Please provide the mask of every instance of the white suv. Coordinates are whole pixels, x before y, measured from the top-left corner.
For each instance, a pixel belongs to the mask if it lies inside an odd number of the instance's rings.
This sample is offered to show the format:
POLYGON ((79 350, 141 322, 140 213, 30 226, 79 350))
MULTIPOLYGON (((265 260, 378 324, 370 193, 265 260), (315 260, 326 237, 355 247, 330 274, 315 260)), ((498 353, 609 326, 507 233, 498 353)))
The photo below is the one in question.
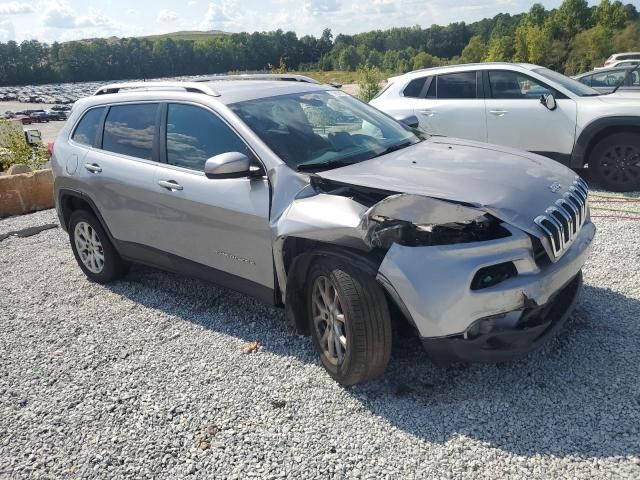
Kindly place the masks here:
POLYGON ((457 137, 513 147, 545 155, 573 168, 581 168, 588 165, 597 182, 604 187, 614 191, 640 190, 640 99, 627 96, 603 94, 577 81, 545 68, 530 64, 485 63, 441 67, 416 71, 388 79, 387 85, 371 104, 396 118, 403 119, 415 115, 421 128, 431 134, 457 137))

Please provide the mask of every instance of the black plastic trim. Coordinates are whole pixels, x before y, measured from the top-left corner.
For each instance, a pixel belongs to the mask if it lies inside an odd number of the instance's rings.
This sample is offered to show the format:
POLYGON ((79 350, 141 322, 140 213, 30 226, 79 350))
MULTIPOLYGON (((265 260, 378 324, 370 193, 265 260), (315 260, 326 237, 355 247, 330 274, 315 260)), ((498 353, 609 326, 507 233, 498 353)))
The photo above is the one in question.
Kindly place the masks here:
POLYGON ((592 146, 592 141, 599 133, 608 128, 615 127, 640 127, 640 115, 638 116, 618 116, 604 117, 593 121, 584 128, 577 139, 571 157, 570 166, 576 168, 582 168, 588 161, 588 156, 592 146))
POLYGON ((421 338, 424 347, 429 355, 435 362, 443 365, 458 362, 470 362, 491 363, 516 360, 520 359, 539 349, 551 339, 556 336, 574 310, 582 284, 582 271, 560 290, 544 305, 526 309, 520 322, 525 324, 511 329, 500 330, 487 333, 471 339, 465 339, 462 334, 445 337, 425 337, 421 338))
POLYGON ((547 157, 560 163, 566 166, 571 166, 571 154, 565 154, 557 152, 537 151, 533 151, 533 153, 547 157))
POLYGON ((129 261, 192 277, 198 278, 238 292, 252 296, 269 305, 275 305, 275 293, 273 289, 235 275, 184 258, 164 251, 140 244, 115 240, 114 245, 119 254, 125 259, 129 261))

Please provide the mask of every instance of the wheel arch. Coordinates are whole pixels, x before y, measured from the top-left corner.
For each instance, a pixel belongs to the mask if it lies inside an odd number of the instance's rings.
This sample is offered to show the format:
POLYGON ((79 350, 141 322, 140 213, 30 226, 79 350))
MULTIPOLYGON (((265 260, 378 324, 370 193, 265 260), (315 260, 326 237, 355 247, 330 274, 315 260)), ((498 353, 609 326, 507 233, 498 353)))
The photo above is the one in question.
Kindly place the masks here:
POLYGON ((61 224, 64 230, 68 232, 69 221, 74 211, 81 209, 87 210, 94 214, 109 237, 112 243, 115 243, 110 231, 99 210, 93 201, 87 196, 77 191, 65 189, 61 189, 58 193, 58 202, 60 213, 61 224))
POLYGON ((598 142, 609 135, 616 133, 628 132, 640 134, 640 116, 616 116, 614 117, 606 117, 593 121, 584 128, 578 138, 574 147, 570 162, 570 166, 574 168, 583 168, 589 161, 589 157, 593 149, 598 142))
POLYGON ((346 262, 351 266, 360 270, 376 278, 378 270, 384 256, 383 252, 372 251, 366 252, 353 248, 292 236, 285 239, 282 251, 284 268, 286 273, 285 313, 288 323, 296 332, 306 335, 310 334, 305 299, 306 278, 312 263, 319 257, 331 257, 340 259, 346 262))

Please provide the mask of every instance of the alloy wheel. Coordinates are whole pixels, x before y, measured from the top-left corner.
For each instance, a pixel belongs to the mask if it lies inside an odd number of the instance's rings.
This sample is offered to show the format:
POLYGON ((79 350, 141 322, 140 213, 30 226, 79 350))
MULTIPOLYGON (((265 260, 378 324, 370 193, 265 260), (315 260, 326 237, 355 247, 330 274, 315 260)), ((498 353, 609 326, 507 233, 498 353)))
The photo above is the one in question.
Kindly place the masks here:
POLYGON ((100 274, 104 267, 104 253, 103 246, 94 228, 87 222, 81 221, 76 224, 74 231, 74 240, 77 252, 84 266, 90 271, 95 274, 100 274))
POLYGON ((346 320, 338 292, 332 282, 325 276, 320 276, 315 279, 312 290, 312 312, 314 328, 321 347, 326 358, 334 365, 340 365, 344 360, 348 348, 346 332, 346 320))

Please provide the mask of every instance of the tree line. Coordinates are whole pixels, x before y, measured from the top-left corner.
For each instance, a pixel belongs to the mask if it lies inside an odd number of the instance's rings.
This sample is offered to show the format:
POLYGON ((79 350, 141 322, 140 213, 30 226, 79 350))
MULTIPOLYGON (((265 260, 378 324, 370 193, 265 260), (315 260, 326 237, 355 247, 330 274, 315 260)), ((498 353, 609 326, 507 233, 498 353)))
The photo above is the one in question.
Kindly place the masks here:
POLYGON ((224 34, 196 40, 173 39, 169 36, 153 39, 143 38, 99 39, 47 44, 35 40, 0 43, 0 85, 21 85, 25 84, 142 78, 221 73, 233 71, 258 71, 275 67, 305 71, 356 70, 365 66, 391 73, 401 73, 415 69, 451 63, 490 61, 513 61, 537 63, 567 74, 573 74, 599 66, 612 52, 640 50, 640 17, 635 6, 617 1, 603 0, 596 6, 590 7, 586 0, 565 0, 557 9, 547 10, 540 4, 534 4, 527 13, 515 15, 501 14, 472 23, 457 22, 446 26, 433 25, 427 28, 418 26, 378 30, 352 35, 333 35, 330 29, 325 29, 319 38, 309 35, 299 37, 292 31, 283 31, 224 34))

